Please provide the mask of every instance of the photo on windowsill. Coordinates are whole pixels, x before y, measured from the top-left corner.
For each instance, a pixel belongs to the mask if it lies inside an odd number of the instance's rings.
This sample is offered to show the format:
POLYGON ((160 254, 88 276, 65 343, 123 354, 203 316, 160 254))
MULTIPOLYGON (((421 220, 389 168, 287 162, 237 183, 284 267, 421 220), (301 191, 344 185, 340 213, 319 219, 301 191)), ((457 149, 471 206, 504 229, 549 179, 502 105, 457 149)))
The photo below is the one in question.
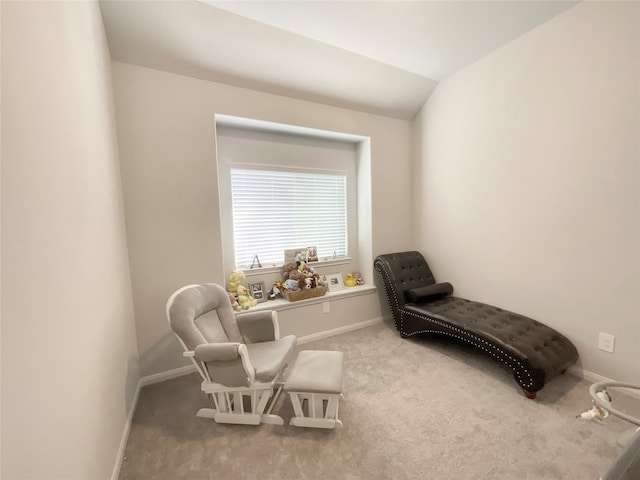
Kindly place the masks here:
POLYGON ((326 279, 329 291, 332 292, 342 290, 345 288, 341 273, 335 273, 331 274, 326 274, 326 279))
POLYGON ((318 260, 317 247, 313 246, 311 247, 307 247, 306 252, 306 262, 317 262, 318 260))
POLYGON ((265 286, 264 282, 258 282, 256 283, 249 283, 249 287, 248 289, 250 294, 254 299, 258 301, 258 303, 264 302, 267 300, 265 292, 265 286))
POLYGON ((288 249, 284 250, 284 265, 292 263, 294 264, 299 261, 302 262, 307 262, 307 248, 300 248, 296 249, 288 249))

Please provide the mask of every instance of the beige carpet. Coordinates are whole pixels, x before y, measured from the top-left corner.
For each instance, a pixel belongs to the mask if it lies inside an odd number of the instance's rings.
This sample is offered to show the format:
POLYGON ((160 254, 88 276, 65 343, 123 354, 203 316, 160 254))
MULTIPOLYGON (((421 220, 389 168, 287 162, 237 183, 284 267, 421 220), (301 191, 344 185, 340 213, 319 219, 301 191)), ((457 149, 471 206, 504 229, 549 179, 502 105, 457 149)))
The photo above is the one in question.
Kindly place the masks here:
MULTIPOLYGON (((615 441, 632 425, 611 416, 603 425, 574 418, 590 406, 589 383, 565 374, 547 385, 532 402, 524 397, 508 369, 471 348, 438 338, 401 339, 389 325, 380 325, 300 346, 299 349, 342 350, 345 354, 344 400, 340 406, 340 417, 345 427, 336 431, 297 428, 286 425, 293 413, 288 398, 283 395, 273 411, 285 418, 285 426, 262 425, 258 427, 217 424, 211 420, 196 418, 195 411, 210 404, 199 388, 199 377, 194 374, 143 388, 133 422, 119 479, 511 479, 598 479, 622 450, 615 441)), ((614 392, 614 404, 628 412, 640 416, 640 403, 614 392)))

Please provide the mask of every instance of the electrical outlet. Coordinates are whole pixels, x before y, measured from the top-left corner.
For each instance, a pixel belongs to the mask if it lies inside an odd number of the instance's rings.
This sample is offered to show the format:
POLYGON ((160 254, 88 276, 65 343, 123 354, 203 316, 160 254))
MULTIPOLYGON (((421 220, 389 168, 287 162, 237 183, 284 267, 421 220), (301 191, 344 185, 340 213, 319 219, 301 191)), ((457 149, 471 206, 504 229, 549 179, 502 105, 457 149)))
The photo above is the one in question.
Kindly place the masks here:
POLYGON ((599 332, 598 348, 607 352, 613 353, 614 349, 615 338, 614 335, 605 333, 603 332, 599 332))
POLYGON ((323 313, 325 314, 330 313, 330 303, 328 302, 323 302, 323 313))

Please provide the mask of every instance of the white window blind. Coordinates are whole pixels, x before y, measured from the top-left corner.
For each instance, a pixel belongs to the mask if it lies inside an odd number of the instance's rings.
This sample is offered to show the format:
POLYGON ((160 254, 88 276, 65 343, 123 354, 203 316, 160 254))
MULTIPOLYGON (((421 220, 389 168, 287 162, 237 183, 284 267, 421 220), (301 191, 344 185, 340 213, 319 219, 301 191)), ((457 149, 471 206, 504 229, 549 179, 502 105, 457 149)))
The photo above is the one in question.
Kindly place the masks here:
POLYGON ((236 268, 245 268, 251 264, 253 257, 257 255, 263 266, 283 263, 285 249, 304 248, 315 245, 319 257, 347 256, 347 207, 346 174, 332 174, 282 170, 232 167, 231 178, 235 256, 236 268))

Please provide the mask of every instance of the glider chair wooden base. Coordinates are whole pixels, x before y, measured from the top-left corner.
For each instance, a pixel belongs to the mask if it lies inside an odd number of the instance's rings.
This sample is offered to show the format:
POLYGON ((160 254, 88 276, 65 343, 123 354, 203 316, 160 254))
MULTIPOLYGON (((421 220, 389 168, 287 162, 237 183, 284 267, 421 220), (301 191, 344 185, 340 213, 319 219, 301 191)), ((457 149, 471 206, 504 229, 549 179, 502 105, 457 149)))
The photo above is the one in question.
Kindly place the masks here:
POLYGON ((221 388, 212 383, 202 381, 201 387, 203 392, 211 395, 215 408, 202 408, 195 414, 199 417, 213 419, 218 423, 253 425, 263 424, 284 425, 282 417, 270 413, 282 389, 282 383, 266 384, 262 387, 256 384, 251 388, 229 389, 225 387, 221 388))
POLYGON ((283 419, 271 411, 283 387, 283 375, 288 359, 296 345, 296 337, 291 335, 280 338, 276 312, 266 311, 250 312, 235 316, 228 295, 224 288, 215 284, 188 285, 176 291, 167 301, 167 316, 171 327, 184 349, 184 356, 190 358, 203 380, 201 384, 202 391, 211 396, 215 408, 202 408, 196 416, 213 419, 218 423, 257 425, 262 423, 283 425, 283 419))

